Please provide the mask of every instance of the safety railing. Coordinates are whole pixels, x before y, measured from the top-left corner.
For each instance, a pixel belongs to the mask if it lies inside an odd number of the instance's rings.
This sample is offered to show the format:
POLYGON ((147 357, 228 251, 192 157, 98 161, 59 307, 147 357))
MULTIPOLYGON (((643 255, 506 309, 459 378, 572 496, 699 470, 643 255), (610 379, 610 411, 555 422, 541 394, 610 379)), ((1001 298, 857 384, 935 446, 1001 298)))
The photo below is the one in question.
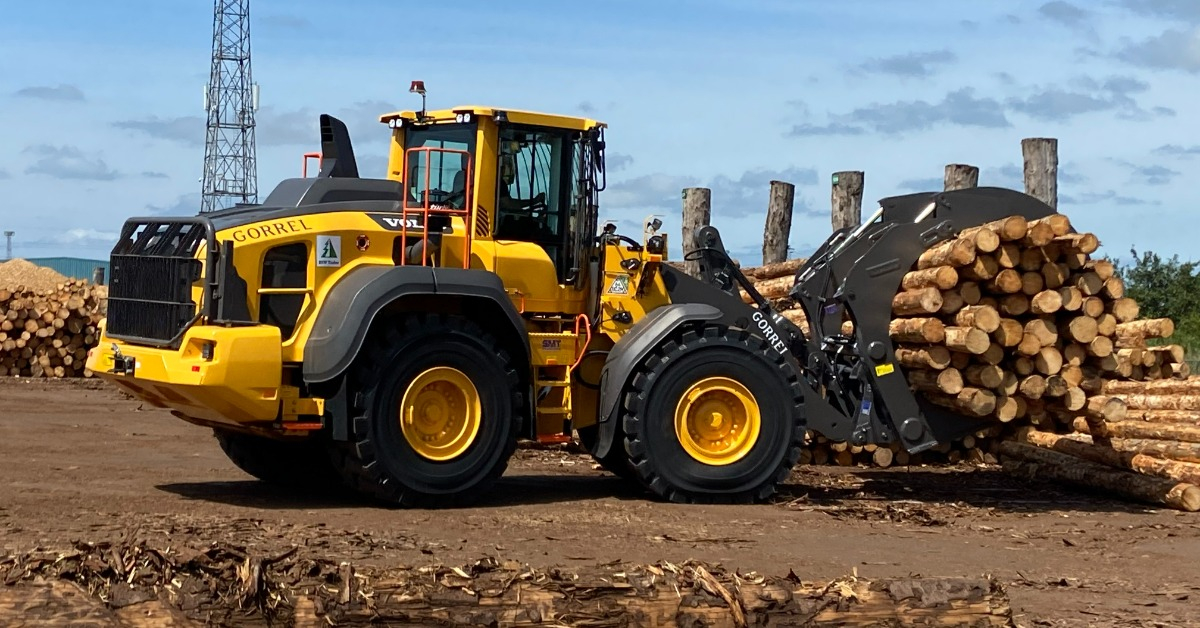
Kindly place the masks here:
POLYGON ((110 274, 108 302, 108 335, 119 340, 155 346, 177 346, 187 329, 201 317, 219 318, 222 300, 222 283, 219 273, 221 259, 212 222, 205 217, 155 217, 131 218, 123 225, 121 235, 110 255, 110 274), (193 300, 193 285, 203 279, 204 285, 200 304, 193 300), (201 246, 205 247, 206 258, 203 262, 196 256, 201 246))
POLYGON ((302 173, 302 178, 307 178, 308 163, 309 159, 316 159, 319 167, 322 156, 322 152, 307 152, 303 154, 302 173))
MULTIPOLYGON (((464 150, 429 147, 418 147, 406 150, 404 170, 407 178, 405 182, 406 192, 402 211, 405 226, 413 223, 409 219, 418 217, 421 234, 420 264, 409 264, 409 233, 407 228, 401 232, 401 265, 426 265, 429 260, 430 231, 431 223, 437 222, 439 231, 443 221, 433 219, 444 216, 446 225, 452 225, 453 216, 460 217, 464 224, 462 258, 463 268, 469 268, 473 233, 471 222, 472 194, 472 163, 471 154, 464 150), (444 164, 455 157, 460 160, 463 177, 463 190, 433 189, 434 154, 438 154, 439 164, 444 164), (418 181, 411 181, 420 166, 425 171, 418 181), (420 194, 414 199, 411 193, 415 189, 420 194)), ((443 177, 439 176, 439 184, 444 183, 443 177)))

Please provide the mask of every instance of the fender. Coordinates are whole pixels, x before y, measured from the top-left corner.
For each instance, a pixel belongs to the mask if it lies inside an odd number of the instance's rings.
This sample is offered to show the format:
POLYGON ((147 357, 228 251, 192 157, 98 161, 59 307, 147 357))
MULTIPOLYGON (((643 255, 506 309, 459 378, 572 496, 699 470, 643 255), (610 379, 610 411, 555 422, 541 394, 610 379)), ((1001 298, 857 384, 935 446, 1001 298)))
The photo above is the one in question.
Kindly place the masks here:
POLYGON ((526 363, 530 360, 528 334, 522 319, 504 291, 502 281, 496 274, 481 270, 416 266, 369 266, 352 271, 336 285, 322 304, 312 331, 305 346, 303 373, 304 381, 311 384, 331 381, 346 371, 357 355, 375 318, 381 310, 398 299, 419 295, 459 296, 493 302, 506 314, 510 330, 518 335, 523 354, 513 357, 526 363))
POLYGON ((600 407, 598 415, 598 436, 594 455, 601 457, 607 454, 613 443, 618 419, 617 410, 622 392, 637 365, 655 348, 682 324, 691 321, 712 321, 724 318, 727 314, 713 305, 701 303, 683 303, 663 306, 650 312, 616 343, 610 352, 602 370, 600 385, 600 407))

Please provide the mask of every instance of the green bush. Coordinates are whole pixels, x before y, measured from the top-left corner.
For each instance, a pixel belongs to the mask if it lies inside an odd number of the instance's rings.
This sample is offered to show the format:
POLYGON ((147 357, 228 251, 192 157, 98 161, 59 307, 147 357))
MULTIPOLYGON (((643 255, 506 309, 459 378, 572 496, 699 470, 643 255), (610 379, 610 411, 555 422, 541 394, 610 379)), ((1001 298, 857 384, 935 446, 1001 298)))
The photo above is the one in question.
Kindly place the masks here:
POLYGON ((1132 263, 1124 264, 1118 260, 1110 258, 1124 283, 1126 296, 1137 301, 1139 305, 1139 318, 1170 318, 1175 324, 1175 332, 1170 339, 1152 339, 1148 344, 1179 344, 1185 348, 1189 362, 1194 368, 1200 357, 1200 264, 1190 261, 1181 261, 1177 254, 1166 260, 1150 250, 1140 254, 1135 249, 1131 249, 1132 263))

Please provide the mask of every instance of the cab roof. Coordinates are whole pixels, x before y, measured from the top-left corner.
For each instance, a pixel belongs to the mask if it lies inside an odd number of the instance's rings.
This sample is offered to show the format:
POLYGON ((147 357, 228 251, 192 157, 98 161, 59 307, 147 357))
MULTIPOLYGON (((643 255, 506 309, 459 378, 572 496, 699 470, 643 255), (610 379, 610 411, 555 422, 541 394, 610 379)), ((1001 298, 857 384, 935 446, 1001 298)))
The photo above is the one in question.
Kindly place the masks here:
MULTIPOLYGON (((515 109, 505 109, 494 107, 474 105, 464 105, 447 109, 429 110, 425 112, 425 119, 436 121, 453 121, 458 114, 469 113, 474 116, 493 117, 499 114, 504 114, 510 122, 515 123, 583 131, 598 127, 603 129, 607 124, 593 119, 515 109)), ((383 114, 379 117, 379 121, 386 124, 393 120, 400 119, 414 121, 418 120, 418 112, 406 110, 383 114)))

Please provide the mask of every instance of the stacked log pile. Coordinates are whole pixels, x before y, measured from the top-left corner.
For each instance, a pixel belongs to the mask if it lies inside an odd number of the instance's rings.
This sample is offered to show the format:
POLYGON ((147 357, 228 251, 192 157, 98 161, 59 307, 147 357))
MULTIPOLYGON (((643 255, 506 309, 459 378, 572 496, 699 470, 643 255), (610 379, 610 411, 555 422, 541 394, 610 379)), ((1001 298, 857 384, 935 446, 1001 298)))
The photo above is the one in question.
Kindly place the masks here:
MULTIPOLYGON (((904 278, 892 304, 890 331, 899 365, 911 388, 928 402, 965 416, 991 420, 993 426, 955 443, 942 444, 940 451, 911 458, 899 450, 850 446, 812 435, 805 462, 884 465, 920 462, 997 462, 1000 457, 1011 470, 1103 488, 1127 496, 1191 510, 1200 509, 1200 491, 1190 484, 1181 487, 1150 482, 1147 473, 1171 481, 1198 481, 1187 455, 1200 448, 1200 383, 1194 389, 1182 347, 1175 345, 1148 346, 1147 340, 1169 338, 1175 329, 1171 319, 1139 319, 1139 305, 1127 296, 1111 262, 1090 257, 1100 246, 1095 234, 1074 232, 1067 215, 1056 214, 1033 222, 1017 215, 969 229, 925 251, 904 278), (1108 450, 1082 456, 1080 446, 1108 450), (1105 474, 1089 465, 1107 466, 1105 474)), ((786 297, 801 259, 746 270, 757 290, 783 312, 784 316, 809 332, 803 311, 786 297)), ((845 321, 840 333, 853 334, 853 322, 845 321)))
POLYGON ((1032 222, 1016 216, 971 229, 924 252, 894 298, 891 336, 897 344, 897 357, 912 386, 929 401, 965 415, 994 418, 1006 423, 1019 419, 1043 427, 1072 426, 1077 419, 1090 423, 1122 420, 1127 408, 1122 398, 1102 394, 1107 379, 1153 379, 1187 373, 1180 346, 1153 350, 1133 347, 1149 337, 1167 337, 1174 331, 1168 319, 1138 320, 1138 303, 1124 296, 1124 285, 1109 261, 1089 259, 1100 243, 1093 234, 1073 233, 1067 216, 1057 214, 1032 222))
POLYGON ((85 365, 88 349, 95 346, 98 336, 96 327, 101 317, 101 303, 92 286, 84 281, 67 280, 49 289, 30 289, 23 285, 0 287, 0 376, 54 377, 58 378, 86 376, 85 365))

